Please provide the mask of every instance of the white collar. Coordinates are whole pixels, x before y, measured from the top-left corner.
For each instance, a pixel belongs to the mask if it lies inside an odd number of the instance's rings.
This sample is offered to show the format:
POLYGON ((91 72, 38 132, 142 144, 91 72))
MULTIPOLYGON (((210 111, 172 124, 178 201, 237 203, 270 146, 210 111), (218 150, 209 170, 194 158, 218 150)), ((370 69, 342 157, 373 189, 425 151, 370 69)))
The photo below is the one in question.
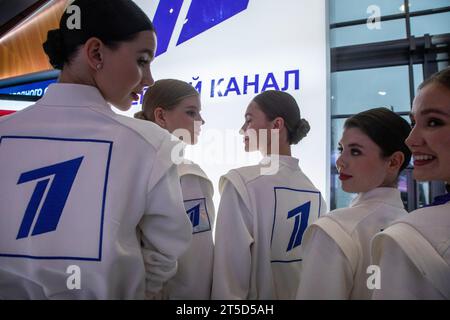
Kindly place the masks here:
POLYGON ((69 107, 96 107, 113 113, 110 105, 106 102, 97 87, 87 85, 64 83, 52 83, 47 89, 45 95, 37 102, 40 104, 52 106, 69 107))
POLYGON ((383 187, 379 187, 364 193, 359 193, 356 198, 351 201, 350 207, 356 206, 364 202, 373 201, 385 203, 392 206, 404 209, 403 201, 402 203, 401 199, 401 195, 399 190, 395 188, 383 187))
POLYGON ((295 169, 299 169, 299 159, 294 157, 290 156, 275 154, 265 156, 260 162, 260 165, 267 166, 272 162, 277 161, 278 161, 291 168, 295 169))

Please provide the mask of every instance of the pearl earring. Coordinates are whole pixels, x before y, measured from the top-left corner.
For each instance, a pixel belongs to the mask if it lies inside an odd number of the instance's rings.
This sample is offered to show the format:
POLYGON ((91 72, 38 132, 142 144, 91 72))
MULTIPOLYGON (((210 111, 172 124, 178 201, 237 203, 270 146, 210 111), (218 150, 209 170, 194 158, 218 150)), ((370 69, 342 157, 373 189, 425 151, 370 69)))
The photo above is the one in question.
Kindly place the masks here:
POLYGON ((102 64, 100 63, 96 65, 97 70, 100 70, 102 66, 102 64))

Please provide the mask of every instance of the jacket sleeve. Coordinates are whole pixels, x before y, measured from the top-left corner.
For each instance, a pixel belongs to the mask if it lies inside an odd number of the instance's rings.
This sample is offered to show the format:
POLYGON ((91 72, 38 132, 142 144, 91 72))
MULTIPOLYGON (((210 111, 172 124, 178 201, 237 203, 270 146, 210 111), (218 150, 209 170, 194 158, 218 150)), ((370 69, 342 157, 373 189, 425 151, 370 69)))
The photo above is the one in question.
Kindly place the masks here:
POLYGON ((201 175, 198 171, 191 170, 191 172, 185 173, 180 173, 180 164, 178 167, 178 172, 180 176, 180 180, 183 197, 184 200, 199 198, 204 198, 205 200, 208 213, 212 229, 214 228, 216 213, 213 201, 214 191, 213 185, 207 176, 201 171, 201 175))
POLYGON ((336 242, 324 231, 320 228, 314 228, 310 237, 308 237, 303 245, 304 251, 302 269, 300 276, 300 282, 297 294, 297 299, 301 300, 316 299, 348 299, 350 295, 353 285, 353 280, 352 269, 348 260, 336 242))
POLYGON ((233 184, 228 181, 224 185, 217 215, 215 234, 214 265, 212 293, 212 299, 247 299, 250 287, 251 271, 251 248, 253 241, 251 223, 248 218, 251 214, 233 184))
POLYGON ((147 296, 154 294, 160 291, 163 284, 175 274, 177 269, 177 260, 187 249, 190 243, 192 236, 192 226, 186 214, 183 203, 179 179, 175 165, 172 165, 147 194, 147 198, 146 211, 139 225, 142 232, 142 249, 146 273, 146 286, 147 296))
POLYGON ((209 180, 194 174, 181 175, 180 179, 183 195, 185 202, 190 206, 200 204, 199 220, 194 230, 190 246, 178 261, 178 269, 177 273, 167 284, 164 289, 164 294, 168 299, 183 300, 199 299, 201 300, 210 299, 211 295, 211 291, 213 267, 213 229, 215 213, 212 199, 213 193, 212 185, 209 180))
MULTIPOLYGON (((406 299, 404 300, 444 299, 424 276, 420 272, 395 240, 387 236, 383 236, 383 233, 379 233, 376 239, 379 243, 377 245, 380 251, 379 258, 372 261, 372 264, 378 265, 380 269, 380 288, 373 291, 372 300, 387 300, 406 299)), ((372 243, 372 256, 374 256, 374 245, 375 237, 372 243)))

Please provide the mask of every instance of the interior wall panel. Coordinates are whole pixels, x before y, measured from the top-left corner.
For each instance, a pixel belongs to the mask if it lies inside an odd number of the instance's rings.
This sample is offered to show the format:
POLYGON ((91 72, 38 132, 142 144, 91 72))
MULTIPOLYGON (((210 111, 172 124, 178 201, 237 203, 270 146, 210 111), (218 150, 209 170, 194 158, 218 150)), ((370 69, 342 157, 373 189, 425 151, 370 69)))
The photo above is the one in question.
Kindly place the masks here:
POLYGON ((58 27, 60 18, 68 0, 54 0, 50 1, 6 34, 0 40, 0 79, 8 78, 30 73, 53 69, 49 63, 48 58, 43 50, 42 45, 46 40, 48 30, 54 29, 58 27))

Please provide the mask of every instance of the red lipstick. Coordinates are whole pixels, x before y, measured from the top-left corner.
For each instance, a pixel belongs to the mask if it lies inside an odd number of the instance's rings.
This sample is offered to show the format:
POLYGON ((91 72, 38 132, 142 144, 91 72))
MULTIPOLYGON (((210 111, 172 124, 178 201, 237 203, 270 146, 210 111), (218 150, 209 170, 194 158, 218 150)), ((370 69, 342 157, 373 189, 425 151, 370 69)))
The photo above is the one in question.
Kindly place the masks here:
POLYGON ((343 173, 340 173, 339 175, 339 179, 342 181, 348 180, 349 179, 353 177, 351 175, 347 175, 343 173))

